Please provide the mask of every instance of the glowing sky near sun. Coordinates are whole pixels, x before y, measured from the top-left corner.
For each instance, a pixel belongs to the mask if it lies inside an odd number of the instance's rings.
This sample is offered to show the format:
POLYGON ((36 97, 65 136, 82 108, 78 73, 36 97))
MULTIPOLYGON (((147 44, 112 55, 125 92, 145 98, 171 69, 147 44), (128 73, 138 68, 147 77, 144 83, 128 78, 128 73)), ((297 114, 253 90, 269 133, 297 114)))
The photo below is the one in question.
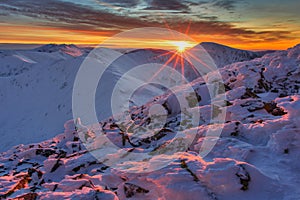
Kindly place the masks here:
MULTIPOLYGON (((148 27, 162 27, 186 33, 198 42, 207 41, 216 42, 239 48, 250 49, 285 49, 300 42, 299 36, 300 32, 300 4, 298 0, 281 1, 277 0, 210 0, 170 0, 166 1, 158 0, 45 0, 41 1, 31 0, 1 0, 0 5, 0 43, 44 44, 51 43, 97 44, 117 33, 135 28, 148 27)), ((149 46, 157 48, 168 45, 158 38, 145 34, 142 42, 123 41, 120 47, 127 46, 140 47, 149 46)))

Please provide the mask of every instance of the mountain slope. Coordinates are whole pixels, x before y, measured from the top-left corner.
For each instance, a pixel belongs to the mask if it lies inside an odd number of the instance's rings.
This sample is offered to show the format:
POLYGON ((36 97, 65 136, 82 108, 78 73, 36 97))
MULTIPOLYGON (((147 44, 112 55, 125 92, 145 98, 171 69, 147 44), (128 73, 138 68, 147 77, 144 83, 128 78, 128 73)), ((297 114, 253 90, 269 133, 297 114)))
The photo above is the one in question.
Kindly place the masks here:
MULTIPOLYGON (((120 124, 116 117, 99 122, 100 130, 95 130, 92 125, 84 127, 77 121, 69 121, 65 123, 65 132, 51 139, 40 143, 29 145, 20 145, 6 152, 0 154, 0 179, 3 186, 0 190, 0 198, 10 198, 32 196, 42 199, 79 199, 83 197, 90 199, 192 199, 215 199, 234 200, 243 199, 247 200, 258 199, 300 199, 300 194, 298 188, 300 184, 299 162, 300 140, 299 130, 300 110, 300 97, 298 89, 299 81, 300 45, 285 51, 281 51, 266 55, 258 59, 232 64, 220 69, 226 88, 227 99, 222 106, 227 108, 226 113, 226 120, 220 137, 205 137, 208 130, 222 128, 211 123, 210 114, 220 115, 214 112, 214 105, 210 105, 210 101, 206 99, 207 93, 204 89, 203 79, 209 82, 214 80, 216 72, 212 72, 192 83, 199 96, 198 101, 194 106, 201 110, 201 118, 197 132, 187 150, 179 151, 172 154, 163 154, 166 150, 165 145, 169 142, 180 141, 181 137, 191 136, 191 122, 186 116, 190 112, 184 112, 181 119, 177 114, 176 107, 171 103, 173 96, 167 93, 158 97, 144 105, 133 107, 126 113, 121 113, 119 117, 124 122, 120 124), (140 138, 134 134, 140 128, 146 128, 152 122, 148 120, 149 110, 153 105, 165 105, 174 114, 157 136, 153 127, 151 136, 140 138), (102 156, 96 160, 92 153, 87 151, 90 143, 97 151, 104 152, 103 157, 107 156, 112 159, 122 156, 122 151, 111 152, 106 143, 102 143, 101 137, 98 133, 102 134, 117 146, 127 151, 129 158, 125 163, 119 163, 119 167, 126 166, 126 170, 118 171, 115 166, 105 166, 102 156), (206 158, 200 158, 199 153, 206 138, 218 142, 206 158), (136 160, 144 158, 145 154, 153 156, 145 162, 149 168, 158 169, 147 174, 136 160), (175 137, 173 136, 179 120, 185 120, 175 137), (165 168, 155 168, 168 159, 172 160, 165 168), (139 153, 139 156, 130 156, 132 152, 139 153), (161 153, 153 154, 157 150, 161 153)), ((182 85, 178 90, 180 94, 188 96, 186 86, 182 85)))
POLYGON ((1 84, 0 93, 0 108, 2 112, 0 116, 1 130, 0 129, 1 151, 22 142, 26 143, 27 141, 36 142, 55 136, 52 132, 58 132, 62 131, 63 121, 70 119, 72 115, 70 103, 71 99, 72 85, 77 71, 84 57, 74 57, 59 51, 51 53, 47 53, 29 50, 24 51, 18 51, 2 52, 0 66, 0 80, 1 84), (28 62, 29 59, 33 62, 28 62))
MULTIPOLYGON (((28 143, 40 141, 54 137, 57 133, 63 131, 63 125, 65 121, 73 118, 72 113, 72 94, 74 81, 79 68, 88 55, 91 49, 80 48, 74 45, 58 45, 51 44, 30 50, 0 50, 0 81, 1 85, 0 92, 0 108, 2 111, 0 118, 1 131, 0 129, 0 151, 4 151, 11 147, 20 143, 28 143)), ((111 116, 110 99, 114 87, 123 74, 138 66, 150 63, 149 67, 153 68, 157 65, 164 65, 173 54, 164 55, 167 51, 148 49, 135 50, 128 53, 122 54, 120 52, 108 49, 100 48, 98 53, 102 55, 101 59, 95 55, 89 55, 89 60, 94 63, 94 67, 98 68, 102 68, 107 64, 111 64, 100 81, 96 94, 96 102, 103 102, 96 108, 99 121, 111 116), (114 63, 110 63, 113 59, 114 63)), ((132 98, 132 102, 136 105, 141 105, 158 95, 162 95, 166 90, 160 86, 149 85, 135 93, 132 98)), ((190 81, 195 79, 200 75, 193 71, 189 62, 183 61, 185 66, 184 71, 185 77, 190 81)), ((151 78, 151 73, 142 73, 142 76, 130 77, 130 84, 135 85, 145 79, 151 78)), ((168 64, 179 72, 181 72, 180 64, 173 60, 168 64)), ((179 84, 181 80, 167 73, 165 77, 179 84)), ((129 85, 122 85, 120 91, 127 91, 129 85)))
POLYGON ((215 43, 209 42, 204 42, 199 44, 201 46, 208 52, 215 62, 215 63, 219 69, 229 64, 231 64, 237 62, 241 62, 250 60, 261 57, 265 54, 270 53, 273 51, 256 52, 232 48, 227 46, 215 43))

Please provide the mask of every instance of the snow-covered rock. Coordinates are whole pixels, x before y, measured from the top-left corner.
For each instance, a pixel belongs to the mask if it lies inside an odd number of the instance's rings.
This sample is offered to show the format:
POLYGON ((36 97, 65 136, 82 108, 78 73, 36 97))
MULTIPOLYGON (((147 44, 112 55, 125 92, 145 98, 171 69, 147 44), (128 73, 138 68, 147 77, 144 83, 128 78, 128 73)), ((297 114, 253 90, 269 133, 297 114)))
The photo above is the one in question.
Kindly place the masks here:
MULTIPOLYGON (((100 129, 94 130, 94 126, 84 126, 78 119, 65 122, 65 132, 41 143, 20 145, 0 154, 0 198, 57 199, 166 199, 237 199, 280 199, 292 200, 300 198, 299 188, 300 184, 299 162, 300 140, 299 134, 300 108, 300 97, 298 87, 300 45, 285 51, 275 52, 253 60, 231 64, 220 69, 224 82, 227 99, 216 109, 207 96, 207 87, 204 80, 211 80, 215 77, 213 72, 192 82, 192 86, 197 93, 196 98, 191 100, 186 86, 182 85, 174 92, 179 96, 189 99, 191 106, 191 111, 197 107, 200 111, 200 120, 197 127, 193 127, 193 123, 188 117, 188 112, 179 117, 174 102, 174 94, 166 92, 143 105, 132 106, 127 112, 99 122, 100 129), (99 138, 99 133, 105 135, 115 146, 126 151, 131 159, 119 165, 130 166, 127 170, 119 170, 94 157, 88 145, 99 138), (226 107, 226 120, 222 125, 223 130, 220 137, 215 136, 205 137, 209 130, 218 128, 211 121, 212 115, 218 115, 220 107, 226 107), (182 136, 188 136, 192 129, 197 131, 188 147, 175 146, 176 153, 163 154, 165 145, 178 140, 182 136), (154 123, 148 118, 154 105, 163 106, 169 113, 166 124, 159 118, 154 123), (157 150, 158 154, 149 158, 144 166, 155 170, 145 173, 134 157, 130 157, 131 152, 150 155, 157 150), (206 157, 199 156, 203 143, 208 140, 216 141, 216 145, 206 157), (144 137, 134 134, 150 129, 150 134, 144 137), (165 167, 157 168, 157 164, 170 160, 165 167)), ((105 145, 101 140, 92 147, 105 150, 105 145)), ((112 159, 120 157, 119 150, 108 155, 112 159)))

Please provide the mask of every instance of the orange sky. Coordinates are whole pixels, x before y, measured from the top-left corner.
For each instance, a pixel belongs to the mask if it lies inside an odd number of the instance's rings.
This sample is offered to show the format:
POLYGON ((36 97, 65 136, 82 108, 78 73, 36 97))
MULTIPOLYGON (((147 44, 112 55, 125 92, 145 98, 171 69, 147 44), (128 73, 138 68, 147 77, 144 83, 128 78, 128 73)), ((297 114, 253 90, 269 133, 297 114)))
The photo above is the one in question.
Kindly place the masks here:
MULTIPOLYGON (((11 1, 3 4, 0 8, 0 43, 29 44, 63 43, 70 44, 97 45, 118 33, 135 28, 146 27, 162 27, 185 33, 188 29, 188 35, 198 43, 203 42, 214 42, 237 48, 252 50, 263 50, 272 49, 277 50, 286 49, 300 43, 299 35, 300 31, 298 9, 295 7, 299 4, 294 0, 289 1, 283 6, 280 2, 264 0, 256 0, 250 1, 246 4, 236 1, 227 1, 223 0, 213 1, 197 5, 190 0, 185 1, 175 0, 168 0, 169 3, 156 0, 146 1, 121 1, 116 0, 114 5, 98 1, 96 5, 94 0, 81 1, 61 0, 51 0, 40 1, 28 0, 27 5, 21 1, 11 1)), ((163 39, 145 34, 143 38, 123 41, 119 42, 119 48, 125 47, 140 48, 146 47, 169 48, 169 43, 163 42, 163 39)))
MULTIPOLYGON (((83 45, 98 45, 106 39, 111 37, 116 33, 112 33, 100 31, 91 31, 71 30, 59 28, 47 27, 28 26, 24 25, 19 26, 9 25, 2 25, 1 29, 0 38, 0 43, 32 44, 38 44, 59 43, 83 45)), ((199 43, 201 42, 210 41, 215 42, 237 48, 252 50, 257 50, 276 49, 274 50, 286 49, 300 43, 300 39, 292 40, 288 39, 284 39, 276 41, 271 42, 262 40, 258 42, 256 38, 254 42, 250 40, 246 40, 241 37, 235 37, 223 35, 191 34, 187 34, 192 38, 199 43)), ((164 48, 169 45, 156 38, 146 37, 143 40, 135 39, 137 41, 141 41, 135 43, 131 41, 125 41, 119 46, 126 48, 130 47, 135 48, 151 47, 164 48)))

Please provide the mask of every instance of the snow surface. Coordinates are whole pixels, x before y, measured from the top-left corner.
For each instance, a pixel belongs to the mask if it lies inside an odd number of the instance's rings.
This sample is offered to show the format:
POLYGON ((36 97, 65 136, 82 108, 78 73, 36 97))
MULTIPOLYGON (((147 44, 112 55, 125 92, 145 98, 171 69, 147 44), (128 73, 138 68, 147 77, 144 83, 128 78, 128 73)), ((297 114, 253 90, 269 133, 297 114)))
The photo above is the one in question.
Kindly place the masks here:
MULTIPOLYGON (((203 42, 198 45, 201 46, 210 54, 218 68, 222 68, 226 65, 238 62, 248 61, 257 58, 261 57, 265 54, 273 52, 274 51, 264 51, 256 52, 244 50, 237 49, 233 48, 223 45, 211 42, 203 42)), ((197 45, 196 47, 193 48, 197 48, 197 45)), ((193 49, 190 50, 193 51, 193 49)))
MULTIPOLYGON (((90 48, 80 48, 74 45, 60 45, 50 44, 31 50, 0 50, 0 108, 1 112, 0 119, 0 151, 4 151, 12 147, 21 143, 26 144, 34 142, 39 142, 53 137, 63 131, 63 126, 64 122, 73 118, 72 111, 72 94, 74 81, 79 68, 90 51, 90 48)), ((103 102, 96 107, 99 121, 105 119, 111 116, 110 105, 110 98, 112 89, 123 73, 139 65, 147 63, 156 63, 164 64, 172 55, 159 56, 167 51, 150 49, 138 50, 123 54, 118 51, 100 48, 102 58, 89 56, 90 61, 97 63, 96 67, 103 67, 116 57, 119 57, 106 72, 99 85, 96 95, 96 102, 103 102)), ((141 105, 158 95, 162 95, 166 90, 159 88, 148 87, 133 95, 132 99, 136 105, 141 105)), ((185 76, 191 81, 199 77, 191 69, 189 62, 185 61, 185 76)), ((175 59, 169 64, 179 70, 179 64, 175 65, 175 59)), ((119 88, 126 91, 126 88, 119 88)), ((171 77, 168 73, 167 78, 171 77)))
POLYGON ((69 105, 71 100, 72 84, 77 71, 84 57, 74 57, 61 51, 57 51, 50 53, 33 50, 15 51, 11 50, 9 51, 1 51, 0 56, 0 80, 1 84, 0 93, 0 110, 1 108, 0 123, 1 127, 0 134, 1 145, 0 150, 2 151, 20 143, 37 142, 47 139, 56 135, 55 133, 61 132, 64 121, 71 119, 71 106, 69 105))
MULTIPOLYGON (((300 104, 299 83, 300 45, 285 51, 274 52, 252 60, 230 64, 220 69, 224 81, 227 99, 222 106, 227 107, 226 121, 220 138, 208 138, 217 141, 216 145, 207 157, 201 158, 198 154, 205 139, 206 132, 215 126, 210 123, 213 110, 202 81, 214 79, 214 72, 208 74, 203 78, 193 81, 193 86, 200 97, 194 106, 201 110, 201 120, 194 139, 187 151, 157 157, 146 164, 155 169, 157 162, 163 162, 167 158, 173 160, 168 166, 146 174, 135 162, 132 167, 137 173, 119 171, 100 162, 88 152, 80 139, 83 132, 87 141, 96 137, 88 127, 78 127, 78 122, 66 121, 63 133, 40 143, 20 145, 0 154, 0 198, 57 199, 215 199, 227 200, 277 199, 293 200, 300 199, 300 153, 300 104)), ((32 125, 42 123, 41 127, 59 127, 59 122, 69 116, 64 113, 54 113, 52 118, 41 117, 44 112, 49 112, 63 99, 67 101, 67 92, 71 90, 70 82, 76 66, 82 61, 83 56, 74 57, 59 51, 53 52, 19 51, 17 56, 15 51, 1 51, 1 58, 12 64, 18 70, 8 70, 1 66, 1 92, 1 121, 1 141, 8 141, 15 129, 13 125, 23 128, 14 134, 20 143, 28 141, 22 134, 32 137, 30 130, 40 130, 32 125), (26 76, 33 77, 32 80, 40 80, 39 84, 30 85, 30 89, 26 89, 26 76), (51 86, 56 85, 59 89, 66 80, 69 82, 62 91, 51 86), (41 87, 54 91, 40 91, 41 87), (4 108, 13 108, 10 112, 4 108), (17 120, 14 124, 9 120, 17 120), (26 100, 21 104, 21 98, 26 100), (52 99, 50 94, 55 94, 52 99), (28 120, 28 115, 33 121, 28 120), (58 119, 52 124, 53 119, 58 119)), ((124 120, 123 127, 117 126, 113 118, 100 121, 101 129, 114 144, 132 151, 151 151, 155 148, 161 148, 161 143, 171 141, 170 131, 175 127, 178 119, 176 108, 172 108, 172 99, 168 93, 159 96, 142 106, 133 106, 129 112, 132 118, 120 117, 124 120), (132 136, 128 130, 134 121, 139 128, 147 125, 147 114, 154 103, 167 106, 170 112, 174 112, 161 137, 149 137, 142 140, 132 136)), ((189 131, 191 123, 187 118, 182 131, 189 131)), ((185 85, 178 90, 185 96, 185 85)), ((52 129, 54 136, 60 130, 52 129)), ((38 140, 44 139, 42 135, 37 135, 38 140)), ((112 158, 119 155, 111 155, 112 158)), ((65 112, 64 107, 60 108, 65 112)))

